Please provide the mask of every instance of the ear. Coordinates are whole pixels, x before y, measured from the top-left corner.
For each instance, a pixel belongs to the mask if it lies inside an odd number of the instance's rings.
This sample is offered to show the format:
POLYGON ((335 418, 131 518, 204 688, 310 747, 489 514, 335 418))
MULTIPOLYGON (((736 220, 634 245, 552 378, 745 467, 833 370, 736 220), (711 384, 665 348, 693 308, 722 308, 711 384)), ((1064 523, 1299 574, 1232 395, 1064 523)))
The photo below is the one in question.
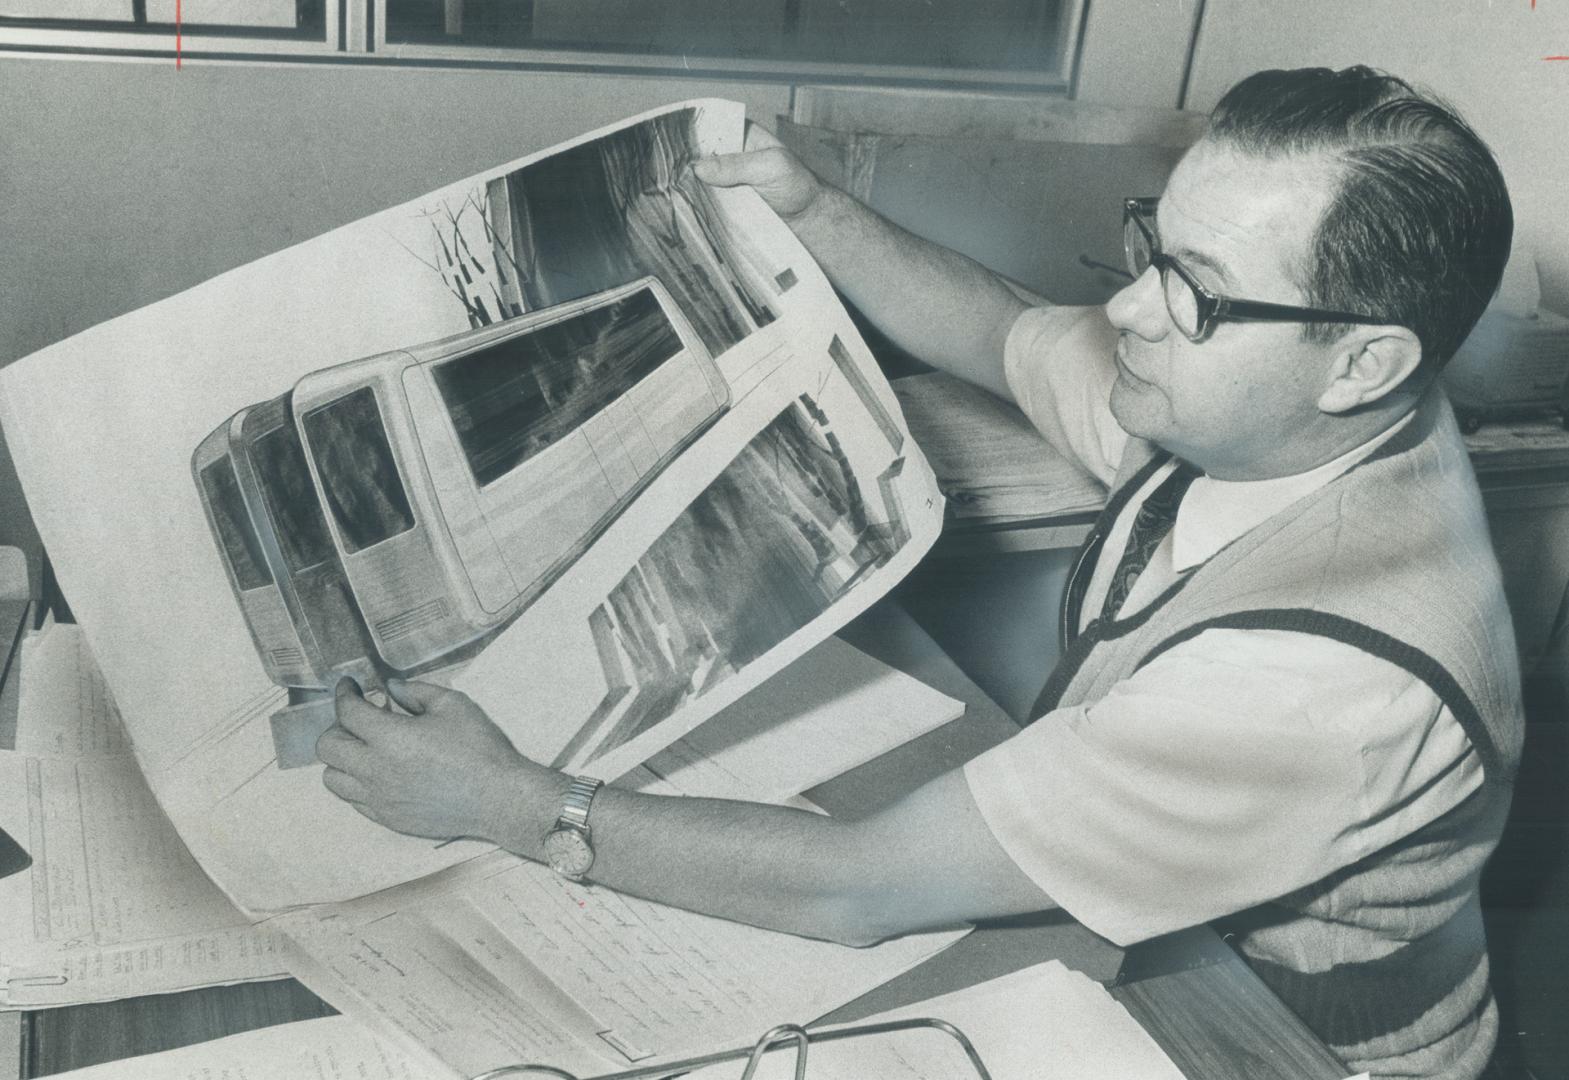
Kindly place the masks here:
POLYGON ((1334 414, 1345 413, 1385 398, 1403 385, 1420 364, 1422 349, 1420 341, 1410 329, 1397 326, 1371 326, 1356 328, 1338 341, 1328 384, 1317 403, 1321 411, 1334 414))

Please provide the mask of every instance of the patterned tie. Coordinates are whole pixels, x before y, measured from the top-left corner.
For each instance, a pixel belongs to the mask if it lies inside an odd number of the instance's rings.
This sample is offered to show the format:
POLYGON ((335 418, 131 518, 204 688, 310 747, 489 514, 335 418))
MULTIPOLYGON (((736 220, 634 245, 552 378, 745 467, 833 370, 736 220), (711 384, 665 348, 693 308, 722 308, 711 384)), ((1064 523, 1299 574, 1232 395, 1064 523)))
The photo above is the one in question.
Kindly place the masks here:
POLYGON ((1155 490, 1137 511, 1124 552, 1114 572, 1100 615, 1102 621, 1114 618, 1124 603, 1134 583, 1145 568, 1157 547, 1174 525, 1180 503, 1194 479, 1202 473, 1186 462, 1179 462, 1178 466, 1155 490))

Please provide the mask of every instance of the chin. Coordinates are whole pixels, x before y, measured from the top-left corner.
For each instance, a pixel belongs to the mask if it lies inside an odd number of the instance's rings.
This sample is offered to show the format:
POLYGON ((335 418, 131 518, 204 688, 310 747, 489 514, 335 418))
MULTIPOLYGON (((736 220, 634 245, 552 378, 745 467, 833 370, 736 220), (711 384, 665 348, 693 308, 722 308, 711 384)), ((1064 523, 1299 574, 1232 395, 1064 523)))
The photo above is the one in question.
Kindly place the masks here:
POLYGON ((1161 433, 1166 426, 1159 422, 1165 415, 1164 400, 1147 386, 1132 385, 1122 376, 1114 383, 1110 398, 1110 410, 1115 420, 1131 436, 1159 443, 1161 433))

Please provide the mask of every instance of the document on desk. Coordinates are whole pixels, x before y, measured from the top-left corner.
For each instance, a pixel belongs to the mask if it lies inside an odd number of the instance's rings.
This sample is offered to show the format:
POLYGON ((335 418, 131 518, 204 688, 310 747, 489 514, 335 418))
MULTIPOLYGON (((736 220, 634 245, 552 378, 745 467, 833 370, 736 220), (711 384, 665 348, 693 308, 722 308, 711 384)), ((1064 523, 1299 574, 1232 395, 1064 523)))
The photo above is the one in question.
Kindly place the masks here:
POLYGON ((0 882, 0 1008, 26 1008, 79 1003, 284 975, 278 934, 252 925, 196 864, 156 802, 125 741, 111 697, 76 626, 51 623, 24 639, 17 743, 28 750, 0 751, 0 826, 27 849, 33 864, 0 882))
POLYGON ((518 1061, 544 1063, 585 1076, 695 1054, 754 1035, 783 1020, 803 1022, 857 997, 956 941, 962 930, 914 935, 862 949, 809 940, 695 914, 563 879, 542 866, 521 863, 444 895, 431 893, 388 914, 384 898, 372 897, 277 920, 290 935, 290 971, 339 1010, 399 1039, 408 1054, 427 1055, 466 1076, 518 1061))
POLYGON ((497 158, 533 153, 291 247, 49 347, 0 371, 0 423, 58 578, 101 663, 151 787, 198 861, 229 895, 253 913, 354 897, 453 866, 484 851, 474 843, 439 845, 382 830, 323 789, 320 767, 275 733, 305 722, 289 701, 348 668, 373 681, 391 672, 437 673, 484 705, 522 752, 573 771, 620 777, 791 664, 890 589, 928 550, 941 528, 942 498, 885 380, 818 266, 751 188, 710 189, 691 174, 695 159, 742 148, 743 106, 704 99, 664 107, 551 148, 498 148, 497 158))
MULTIPOLYGON (((993 1080, 1037 1080, 1040 1076, 1092 1080, 1182 1080, 1183 1074, 1126 1010, 1096 982, 1054 960, 968 988, 884 1013, 844 1027, 932 1017, 954 1025, 968 1038, 993 1080)), ((807 1074, 810 1080, 955 1080, 978 1075, 960 1043, 945 1033, 928 1027, 890 1033, 810 1043, 807 1074)), ((755 1080, 790 1080, 794 1075, 795 1045, 787 1043, 765 1056, 755 1080)), ((741 1066, 730 1062, 688 1073, 688 1080, 737 1080, 741 1066)))

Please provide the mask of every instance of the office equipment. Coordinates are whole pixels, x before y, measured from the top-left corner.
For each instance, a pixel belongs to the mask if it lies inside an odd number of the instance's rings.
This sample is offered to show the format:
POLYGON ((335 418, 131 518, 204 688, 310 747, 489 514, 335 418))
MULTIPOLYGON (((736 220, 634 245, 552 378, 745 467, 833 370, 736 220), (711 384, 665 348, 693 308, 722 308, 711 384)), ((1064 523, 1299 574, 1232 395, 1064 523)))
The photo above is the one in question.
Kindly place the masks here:
MULTIPOLYGON (((731 1074, 722 1066, 728 1062, 742 1062, 741 1080, 754 1080, 769 1054, 787 1046, 794 1051, 790 1070, 796 1080, 806 1078, 808 1048, 812 1043, 829 1044, 848 1039, 867 1039, 920 1029, 935 1031, 950 1037, 964 1053, 975 1074, 983 1080, 993 1080, 970 1040, 952 1024, 933 1018, 862 1024, 840 1029, 810 1031, 796 1024, 782 1024, 766 1032, 752 1045, 698 1056, 664 1064, 624 1070, 582 1080, 634 1080, 680 1073, 694 1077, 712 1074, 713 1080, 731 1074)), ((472 1080, 497 1080, 518 1076, 547 1076, 567 1080, 581 1080, 569 1073, 546 1065, 515 1065, 489 1070, 472 1080)))
POLYGON ((1443 383, 1465 431, 1474 432, 1485 423, 1520 420, 1550 414, 1569 424, 1569 318, 1544 310, 1525 316, 1489 309, 1442 372, 1443 383))

